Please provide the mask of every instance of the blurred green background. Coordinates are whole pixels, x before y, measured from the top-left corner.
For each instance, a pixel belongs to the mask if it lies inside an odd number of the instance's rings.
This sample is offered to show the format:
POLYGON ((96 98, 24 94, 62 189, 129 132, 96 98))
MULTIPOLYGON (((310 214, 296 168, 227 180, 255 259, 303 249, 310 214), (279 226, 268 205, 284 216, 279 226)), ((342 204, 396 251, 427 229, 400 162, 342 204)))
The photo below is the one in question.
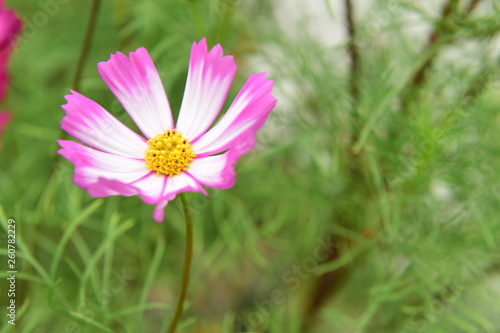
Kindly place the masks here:
MULTIPOLYGON (((265 71, 274 82, 278 105, 258 135, 258 146, 237 163, 237 184, 227 191, 209 190, 209 196, 187 195, 193 211, 195 239, 191 283, 179 332, 500 332, 500 172, 500 38, 500 4, 499 0, 435 1, 331 1, 155 0, 103 0, 89 57, 84 69, 80 92, 99 103, 128 125, 131 121, 98 75, 95 64, 117 51, 127 53, 143 45, 149 50, 160 73, 174 111, 180 108, 191 44, 206 36, 210 47, 220 42, 226 54, 234 54, 239 69, 227 104, 234 97, 250 73, 265 71)), ((12 81, 9 96, 2 107, 11 111, 14 119, 3 136, 0 158, 1 286, 0 332, 164 332, 170 321, 179 287, 185 241, 182 208, 177 200, 167 207, 165 223, 159 224, 151 219, 152 209, 137 197, 93 198, 72 183, 73 165, 55 157, 64 97, 71 85, 91 6, 90 1, 62 0, 19 0, 7 2, 24 20, 24 29, 11 62, 12 81), (14 218, 17 226, 17 326, 6 325, 7 274, 6 219, 14 218)))

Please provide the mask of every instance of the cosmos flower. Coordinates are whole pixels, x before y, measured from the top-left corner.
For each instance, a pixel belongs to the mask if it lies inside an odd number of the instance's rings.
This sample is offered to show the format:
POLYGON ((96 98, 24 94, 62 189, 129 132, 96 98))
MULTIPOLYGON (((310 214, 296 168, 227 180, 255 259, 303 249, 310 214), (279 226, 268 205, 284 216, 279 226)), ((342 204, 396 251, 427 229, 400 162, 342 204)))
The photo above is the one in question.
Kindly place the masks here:
POLYGON ((217 45, 208 52, 206 40, 202 39, 199 43, 193 43, 190 57, 187 81, 178 119, 174 124, 169 103, 157 71, 146 49, 140 48, 126 56, 119 52, 112 55, 109 61, 99 63, 98 68, 100 75, 130 116, 144 136, 139 135, 124 125, 98 104, 74 91, 66 96, 67 104, 62 106, 66 114, 61 123, 61 127, 72 136, 84 144, 63 140, 58 141, 62 148, 58 152, 75 165, 74 183, 94 197, 118 195, 128 196, 137 195, 147 204, 156 205, 152 218, 159 222, 163 221, 165 206, 181 192, 199 192, 207 194, 203 186, 218 189, 231 188, 235 182, 234 162, 255 145, 255 133, 264 123, 277 101, 271 94, 273 81, 265 79, 265 73, 251 75, 242 88, 225 114, 213 125, 223 106, 236 71, 236 66, 232 56, 224 56, 221 46, 217 45))
POLYGON ((22 24, 20 20, 14 11, 4 7, 4 0, 0 0, 0 100, 4 99, 8 81, 7 66, 8 60, 13 49, 15 39, 21 30, 22 24))

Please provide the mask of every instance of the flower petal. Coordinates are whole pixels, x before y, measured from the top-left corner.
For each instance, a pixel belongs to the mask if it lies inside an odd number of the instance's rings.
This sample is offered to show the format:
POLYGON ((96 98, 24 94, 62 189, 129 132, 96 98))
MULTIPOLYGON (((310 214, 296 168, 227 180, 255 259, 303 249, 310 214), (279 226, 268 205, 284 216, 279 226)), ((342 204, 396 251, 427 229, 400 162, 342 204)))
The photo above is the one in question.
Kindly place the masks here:
POLYGON ((169 200, 164 200, 155 206, 153 213, 153 218, 155 221, 160 223, 163 222, 164 218, 164 212, 169 200))
POLYGON ((236 151, 231 150, 223 154, 198 158, 197 158, 190 163, 190 166, 187 172, 193 176, 200 183, 205 186, 218 189, 226 189, 232 187, 235 182, 235 172, 233 166, 239 156, 236 151))
POLYGON ((162 174, 158 175, 154 172, 152 172, 130 184, 139 189, 141 199, 148 204, 157 204, 163 200, 173 200, 178 193, 183 192, 200 192, 206 194, 206 192, 200 184, 187 173, 183 172, 177 175, 167 176, 162 174))
POLYGON ((62 119, 61 126, 66 132, 82 142, 94 148, 111 154, 142 159, 148 146, 146 140, 131 130, 113 116, 98 104, 75 91, 70 91, 73 93, 65 96, 68 103, 62 106, 67 115, 62 119))
POLYGON ((142 200, 148 204, 156 204, 154 219, 160 223, 163 219, 163 213, 160 208, 165 208, 167 202, 173 200, 179 192, 200 192, 206 195, 206 192, 198 181, 185 172, 174 176, 158 175, 146 167, 143 160, 105 153, 72 141, 58 140, 62 148, 57 152, 72 162, 75 166, 74 183, 78 186, 88 191, 89 195, 96 197, 102 197, 118 195, 128 196, 139 195, 142 200))
POLYGON ((139 179, 129 184, 138 189, 140 198, 147 204, 156 204, 162 200, 163 200, 167 179, 167 176, 162 174, 158 176, 155 171, 147 170, 151 172, 139 179))
POLYGON ((110 60, 106 62, 99 62, 98 69, 101 76, 145 136, 149 139, 164 132, 167 128, 173 129, 174 127, 170 106, 159 75, 146 49, 142 47, 129 54, 129 58, 120 52, 111 55, 110 60))
POLYGON ((154 220, 158 222, 162 222, 164 218, 164 210, 169 201, 175 200, 176 195, 182 192, 199 192, 207 195, 205 189, 201 186, 199 182, 186 172, 183 172, 180 174, 168 177, 167 181, 167 185, 165 189, 164 196, 165 200, 158 203, 154 210, 153 216, 154 220))
POLYGON ((182 172, 179 174, 168 177, 167 184, 164 195, 164 198, 168 200, 173 200, 176 196, 178 194, 182 192, 199 192, 205 194, 207 194, 204 188, 190 175, 186 172, 182 172))
POLYGON ((4 6, 3 2, 0 2, 0 53, 12 48, 12 45, 15 39, 21 30, 22 26, 22 22, 18 17, 14 10, 2 8, 4 6))
POLYGON ((72 141, 58 140, 58 142, 62 148, 57 152, 70 161, 75 165, 74 183, 78 186, 88 191, 91 196, 96 197, 102 197, 116 195, 130 196, 141 193, 136 186, 131 186, 130 184, 144 177, 151 172, 145 165, 143 160, 110 154, 93 149, 72 141))
POLYGON ((240 91, 227 112, 216 125, 196 141, 191 143, 197 156, 205 156, 219 153, 237 146, 240 155, 249 151, 255 145, 255 132, 263 125, 267 118, 269 113, 276 104, 276 100, 271 94, 274 81, 265 79, 266 73, 252 74, 240 91))
POLYGON ((7 88, 9 76, 7 70, 7 63, 13 48, 15 40, 22 27, 22 23, 21 21, 13 10, 3 8, 4 4, 2 0, 0 3, 0 101, 4 98, 7 88))
POLYGON ((164 200, 167 177, 164 175, 159 175, 147 168, 143 160, 126 157, 105 153, 82 145, 72 141, 58 140, 59 144, 64 148, 58 151, 62 155, 76 165, 74 179, 76 185, 88 191, 91 196, 96 197, 102 197, 114 195, 139 195, 142 200, 148 204, 156 204, 164 200))
POLYGON ((184 136, 192 141, 197 139, 201 135, 209 128, 217 117, 224 103, 230 88, 236 70, 236 66, 232 56, 227 56, 223 57, 223 51, 220 45, 216 45, 208 54, 206 40, 204 37, 198 44, 193 43, 191 53, 187 80, 184 94, 179 116, 176 127, 184 136))

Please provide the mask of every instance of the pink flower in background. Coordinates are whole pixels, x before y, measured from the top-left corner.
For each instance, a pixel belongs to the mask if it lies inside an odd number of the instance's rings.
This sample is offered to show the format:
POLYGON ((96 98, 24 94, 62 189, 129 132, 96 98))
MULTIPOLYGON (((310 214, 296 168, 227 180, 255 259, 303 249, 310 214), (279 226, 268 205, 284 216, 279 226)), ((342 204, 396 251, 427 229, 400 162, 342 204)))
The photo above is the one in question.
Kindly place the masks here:
POLYGON ((4 0, 0 0, 0 101, 4 98, 7 86, 8 80, 7 66, 11 51, 12 52, 15 39, 21 30, 22 24, 20 20, 14 11, 4 7, 4 0))
MULTIPOLYGON (((8 60, 13 49, 14 42, 21 29, 22 25, 21 21, 13 10, 7 9, 4 6, 5 0, 0 0, 0 102, 5 97, 8 81, 8 75, 7 68, 8 60)), ((0 111, 0 134, 2 134, 11 117, 7 112, 0 111)))
POLYGON ((9 113, 1 111, 0 112, 0 134, 3 133, 4 130, 11 117, 9 113))
POLYGON ((59 153, 75 164, 74 182, 94 197, 117 195, 131 196, 138 195, 145 203, 156 205, 153 216, 160 223, 164 217, 164 207, 181 192, 192 191, 207 194, 203 186, 219 189, 227 189, 234 185, 235 180, 234 163, 255 145, 255 133, 264 123, 277 101, 271 94, 273 81, 265 79, 265 73, 251 75, 240 91, 224 116, 212 127, 227 97, 236 69, 233 56, 223 56, 222 46, 218 45, 208 52, 206 40, 202 39, 198 44, 193 42, 186 85, 178 120, 174 123, 169 103, 157 71, 146 49, 140 48, 126 56, 119 52, 111 56, 110 61, 98 63, 99 73, 141 131, 144 137, 129 129, 98 104, 74 91, 66 96, 67 104, 62 106, 66 114, 61 123, 63 129, 85 145, 71 141, 59 140, 59 153))

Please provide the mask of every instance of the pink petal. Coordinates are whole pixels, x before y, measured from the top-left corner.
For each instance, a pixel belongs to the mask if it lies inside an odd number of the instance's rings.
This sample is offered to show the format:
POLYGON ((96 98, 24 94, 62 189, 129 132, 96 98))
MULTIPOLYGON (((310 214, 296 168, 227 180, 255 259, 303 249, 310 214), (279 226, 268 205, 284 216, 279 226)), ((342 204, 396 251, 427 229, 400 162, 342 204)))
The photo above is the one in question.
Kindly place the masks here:
POLYGON ((9 9, 3 8, 3 3, 0 3, 0 54, 4 51, 12 49, 12 45, 20 31, 22 26, 22 22, 14 11, 9 9))
POLYGON ((189 191, 199 192, 206 194, 199 182, 190 175, 184 172, 174 176, 158 175, 145 166, 144 160, 110 154, 93 149, 72 141, 58 140, 62 148, 57 152, 75 164, 74 184, 88 191, 89 195, 96 197, 102 197, 118 195, 128 196, 139 195, 142 200, 148 204, 155 204, 159 206, 155 209, 154 217, 156 221, 161 222, 163 217, 160 207, 165 207, 168 201, 173 200, 178 193, 189 191), (161 215, 161 219, 157 218, 161 215))
POLYGON ((10 52, 5 51, 2 55, 2 53, 0 53, 0 101, 3 100, 6 94, 8 86, 9 79, 8 66, 8 59, 10 55, 10 52))
POLYGON ((58 140, 59 144, 64 148, 58 151, 62 155, 75 164, 75 170, 74 181, 76 185, 88 191, 91 196, 96 197, 102 197, 116 195, 122 195, 126 196, 135 195, 139 195, 143 201, 149 204, 156 204, 164 199, 164 195, 166 184, 166 176, 157 174, 146 167, 143 159, 137 159, 105 153, 82 145, 72 141, 58 140))
POLYGON ((276 104, 276 100, 271 94, 274 81, 265 79, 265 73, 251 75, 240 91, 227 112, 217 124, 205 134, 196 141, 191 143, 195 152, 198 156, 204 156, 216 154, 237 147, 239 155, 243 154, 250 150, 255 145, 255 133, 265 122, 270 112, 276 104))
POLYGON ((165 200, 156 205, 156 206, 153 213, 153 219, 158 222, 163 222, 164 218, 164 211, 169 201, 170 200, 165 200))
POLYGON ((232 56, 223 57, 223 51, 220 45, 216 45, 208 54, 206 40, 204 37, 198 44, 193 43, 192 47, 187 80, 184 95, 176 128, 187 138, 191 140, 195 140, 207 130, 212 124, 221 110, 231 85, 236 70, 236 66, 232 56))
POLYGON ((0 111, 0 134, 2 134, 11 118, 10 114, 6 112, 0 111))
POLYGON ((168 100, 158 73, 146 49, 140 48, 129 54, 129 58, 120 52, 112 55, 109 61, 98 63, 98 69, 101 76, 132 118, 144 135, 149 139, 163 132, 168 128, 173 129, 174 125, 168 100))
POLYGON ((64 130, 75 138, 88 145, 104 152, 117 155, 142 159, 148 146, 145 139, 141 137, 127 127, 98 104, 75 91, 70 91, 73 93, 65 96, 68 103, 62 106, 67 115, 62 119, 61 126, 64 130))
POLYGON ((15 40, 21 29, 22 23, 14 11, 3 8, 3 0, 0 4, 0 101, 4 98, 7 87, 8 79, 7 64, 14 45, 15 40))
POLYGON ((182 173, 168 177, 167 186, 165 190, 164 198, 167 200, 173 200, 176 196, 178 194, 182 192, 199 192, 205 194, 207 194, 199 182, 198 182, 186 172, 182 172, 182 173))
POLYGON ((205 186, 218 189, 226 189, 232 187, 235 182, 235 173, 233 165, 240 155, 235 151, 231 150, 223 154, 198 158, 197 158, 191 162, 188 171, 198 182, 205 186))
POLYGON ((162 174, 158 175, 154 171, 149 170, 150 172, 146 175, 129 184, 137 188, 139 191, 140 198, 147 204, 156 204, 164 199, 164 194, 168 177, 162 174))
POLYGON ((206 195, 207 194, 199 182, 186 172, 182 172, 181 174, 168 177, 167 184, 165 189, 164 196, 165 200, 158 203, 154 210, 153 216, 154 220, 158 222, 162 222, 164 218, 164 210, 169 201, 175 200, 176 195, 182 192, 198 192, 202 193, 206 195))
POLYGON ((144 177, 135 181, 130 184, 139 189, 141 199, 148 204, 158 204, 161 200, 166 200, 170 201, 174 199, 177 194, 183 192, 200 192, 206 194, 206 192, 200 184, 188 174, 184 172, 178 175, 168 176, 162 174, 158 175, 153 171, 144 177))
POLYGON ((130 196, 140 193, 136 186, 130 186, 130 184, 144 177, 151 172, 146 166, 143 160, 110 154, 93 149, 72 141, 58 140, 58 142, 62 148, 57 152, 70 161, 75 165, 74 183, 78 186, 88 191, 91 196, 96 197, 102 197, 116 195, 130 196))

